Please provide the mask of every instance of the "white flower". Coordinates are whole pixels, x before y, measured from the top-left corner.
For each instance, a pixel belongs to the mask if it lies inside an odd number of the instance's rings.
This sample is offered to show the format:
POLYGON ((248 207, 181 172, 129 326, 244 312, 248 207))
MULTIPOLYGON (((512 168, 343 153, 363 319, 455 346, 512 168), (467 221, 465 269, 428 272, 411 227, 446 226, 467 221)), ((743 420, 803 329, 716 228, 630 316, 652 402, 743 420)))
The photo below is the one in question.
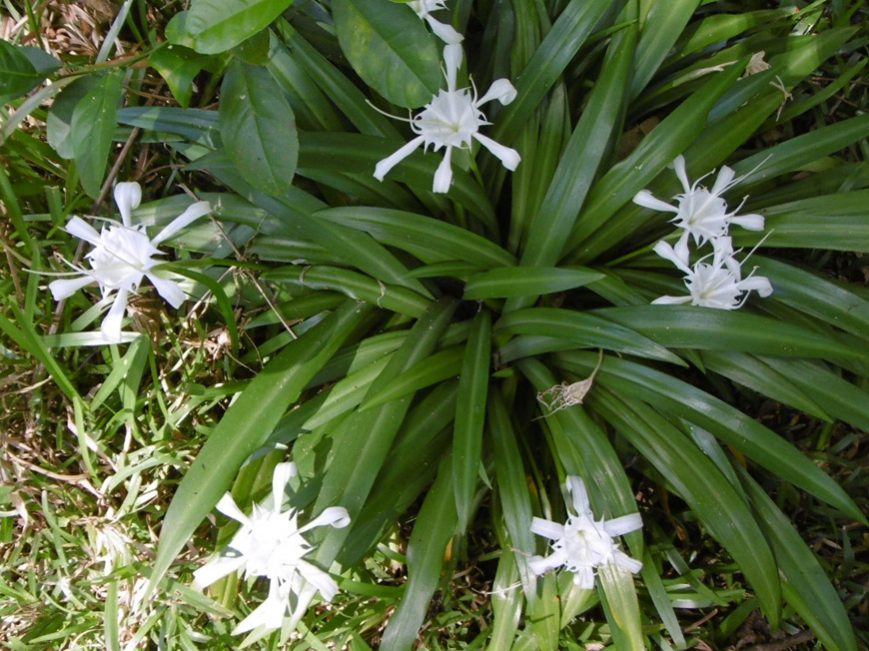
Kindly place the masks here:
POLYGON ((482 97, 477 98, 475 88, 457 89, 457 74, 462 62, 462 49, 460 45, 451 44, 444 47, 445 73, 448 89, 441 90, 423 110, 409 121, 412 130, 419 135, 376 165, 374 176, 381 181, 392 168, 420 146, 427 150, 430 145, 435 152, 445 147, 444 158, 434 175, 433 192, 444 193, 448 191, 452 180, 451 155, 454 148, 469 149, 474 138, 497 157, 508 170, 515 170, 522 159, 517 152, 479 133, 480 127, 489 123, 479 107, 487 102, 496 99, 503 105, 509 104, 516 97, 516 90, 507 79, 497 79, 482 97))
POLYGON ((281 511, 286 484, 297 473, 293 463, 282 463, 275 467, 272 482, 272 496, 262 505, 254 505, 250 516, 244 515, 228 492, 217 504, 218 510, 242 525, 224 551, 194 572, 195 585, 204 588, 232 572, 241 571, 246 577, 263 576, 270 580, 269 594, 266 600, 235 628, 234 635, 260 627, 274 629, 281 628, 291 594, 298 596, 311 587, 320 592, 326 601, 330 601, 338 591, 337 584, 327 573, 302 558, 313 548, 301 535, 308 530, 321 526, 346 527, 350 521, 348 512, 342 507, 328 507, 316 518, 300 528, 297 523, 298 513, 292 509, 281 511))
POLYGON ((143 224, 132 225, 132 210, 139 206, 141 199, 141 188, 137 182, 117 183, 114 192, 114 197, 122 217, 122 224, 112 220, 98 232, 80 217, 73 217, 64 228, 67 232, 92 245, 93 249, 86 255, 91 269, 77 268, 78 277, 52 281, 49 286, 55 300, 65 299, 84 286, 94 283, 98 283, 104 299, 116 293, 112 306, 101 325, 101 333, 107 342, 121 342, 121 326, 130 292, 135 294, 144 277, 148 278, 162 297, 173 307, 178 308, 185 299, 185 294, 175 281, 157 275, 152 268, 161 262, 154 257, 163 253, 157 246, 197 219, 211 211, 210 203, 203 201, 193 203, 152 239, 148 237, 143 224))
POLYGON ((584 589, 591 589, 594 585, 595 570, 603 566, 612 565, 632 573, 638 573, 642 567, 642 563, 630 557, 620 550, 612 538, 642 528, 641 515, 635 513, 608 520, 595 520, 589 504, 588 496, 582 479, 576 476, 567 476, 566 487, 571 496, 572 509, 568 508, 569 513, 567 521, 563 524, 535 517, 532 522, 531 531, 554 541, 551 545, 553 551, 548 557, 534 556, 529 563, 531 571, 537 575, 562 567, 574 574, 574 583, 584 589))
POLYGON ((735 178, 735 172, 730 167, 722 166, 711 190, 699 184, 704 177, 699 178, 692 186, 687 177, 684 158, 680 155, 672 163, 685 192, 674 196, 678 205, 671 205, 654 197, 648 190, 643 190, 634 195, 633 202, 641 206, 659 211, 672 212, 677 215, 671 220, 679 228, 684 229, 680 241, 686 242, 689 236, 693 237, 695 244, 702 245, 707 241, 727 234, 729 225, 733 223, 752 231, 762 231, 764 227, 764 216, 757 214, 735 216, 741 205, 732 212, 728 212, 727 202, 720 196, 745 177, 735 178))
POLYGON ((741 263, 735 260, 731 237, 718 237, 712 240, 713 250, 711 263, 707 263, 708 255, 696 262, 692 267, 688 266, 687 248, 675 248, 660 240, 653 249, 657 254, 670 261, 686 274, 684 281, 690 295, 681 297, 663 296, 653 301, 654 304, 674 304, 689 303, 693 305, 728 310, 739 309, 747 299, 749 291, 757 291, 761 297, 768 297, 773 290, 769 280, 765 277, 750 275, 743 280, 741 272, 741 263))
POLYGON ((446 5, 445 0, 410 0, 407 4, 419 17, 427 22, 434 33, 438 37, 447 44, 455 44, 463 42, 463 36, 455 30, 452 26, 440 22, 431 16, 431 12, 446 9, 446 5))

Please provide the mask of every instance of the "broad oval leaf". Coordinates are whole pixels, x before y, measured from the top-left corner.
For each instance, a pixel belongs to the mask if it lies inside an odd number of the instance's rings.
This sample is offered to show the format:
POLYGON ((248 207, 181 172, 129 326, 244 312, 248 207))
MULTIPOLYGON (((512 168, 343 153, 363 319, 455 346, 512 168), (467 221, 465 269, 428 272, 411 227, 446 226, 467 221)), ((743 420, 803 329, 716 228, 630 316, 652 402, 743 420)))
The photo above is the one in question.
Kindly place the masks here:
POLYGON ((216 54, 231 49, 265 28, 287 8, 292 4, 292 0, 192 0, 189 10, 178 13, 167 25, 166 34, 170 42, 189 47, 202 54, 216 54))
POLYGON ((20 47, 14 45, 0 38, 0 102, 10 101, 25 94, 44 79, 45 75, 39 73, 20 47))
POLYGON ((69 135, 72 145, 72 152, 80 177, 81 183, 88 195, 95 198, 99 195, 112 145, 112 141, 117 121, 117 112, 122 89, 120 72, 112 71, 104 75, 94 84, 75 106, 71 118, 69 135))
POLYGON ((244 179, 254 187, 268 194, 281 195, 289 189, 297 164, 299 146, 293 113, 279 86, 263 67, 249 65, 235 59, 230 66, 222 83, 219 116, 219 125, 222 138, 227 151, 244 179))
POLYGON ((398 3, 364 0, 333 0, 332 7, 338 41, 350 64, 363 80, 390 102, 402 107, 415 108, 427 103, 438 92, 442 81, 439 49, 433 36, 408 6, 398 3))

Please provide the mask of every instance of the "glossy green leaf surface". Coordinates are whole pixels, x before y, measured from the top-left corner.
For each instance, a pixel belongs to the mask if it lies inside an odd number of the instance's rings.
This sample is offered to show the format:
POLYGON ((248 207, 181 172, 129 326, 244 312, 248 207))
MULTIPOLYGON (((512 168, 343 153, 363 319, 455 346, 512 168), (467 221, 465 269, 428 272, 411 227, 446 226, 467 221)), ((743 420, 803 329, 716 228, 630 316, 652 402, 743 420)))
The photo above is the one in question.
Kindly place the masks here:
POLYGON ((216 54, 224 52, 241 43, 266 27, 288 7, 292 4, 292 0, 192 0, 189 10, 178 13, 170 22, 166 30, 167 37, 171 42, 191 48, 202 54, 216 54))
POLYGON ((292 110, 276 83, 265 69, 235 60, 225 74, 221 88, 222 99, 219 114, 219 126, 223 142, 229 156, 235 163, 243 178, 256 188, 268 194, 281 195, 290 188, 298 157, 298 139, 292 110))
POLYGON ((401 3, 381 2, 368 2, 364 0, 333 0, 332 7, 338 41, 349 62, 361 78, 390 102, 398 106, 416 108, 431 100, 441 86, 440 49, 435 39, 410 8, 401 3))
POLYGON ((78 102, 72 112, 69 131, 72 154, 77 166, 82 186, 91 197, 98 197, 103 181, 112 145, 112 140, 117 120, 117 112, 122 90, 120 73, 112 71, 101 76, 78 102))
POLYGON ((559 292, 579 287, 603 278, 603 274, 587 268, 518 267, 507 267, 474 274, 468 277, 463 295, 466 300, 475 300, 527 296, 535 296, 559 292))

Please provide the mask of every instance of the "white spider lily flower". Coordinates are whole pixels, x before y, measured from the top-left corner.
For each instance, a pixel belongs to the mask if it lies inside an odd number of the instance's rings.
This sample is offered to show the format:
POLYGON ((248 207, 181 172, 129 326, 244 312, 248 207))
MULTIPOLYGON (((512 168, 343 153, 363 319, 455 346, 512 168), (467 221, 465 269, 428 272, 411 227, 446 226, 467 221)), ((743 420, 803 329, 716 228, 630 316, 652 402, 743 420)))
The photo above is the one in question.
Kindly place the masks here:
POLYGON ((647 190, 640 191, 633 198, 634 203, 653 210, 676 213, 671 221, 679 228, 683 229, 682 239, 687 240, 690 235, 696 244, 701 245, 707 241, 727 234, 730 224, 735 224, 752 231, 762 231, 764 227, 764 217, 758 214, 736 215, 742 204, 729 213, 727 204, 721 196, 745 177, 735 178, 735 171, 727 166, 722 166, 711 190, 699 184, 705 176, 691 184, 687 176, 684 157, 680 155, 673 162, 673 166, 685 192, 675 195, 676 206, 656 198, 647 190))
MULTIPOLYGON (((287 483, 297 473, 293 463, 282 463, 275 467, 272 482, 272 495, 262 505, 254 504, 251 516, 244 515, 228 492, 215 506, 219 511, 242 525, 225 550, 194 572, 194 585, 204 588, 234 571, 241 571, 245 577, 262 576, 270 580, 269 594, 266 600, 235 628, 233 635, 261 627, 267 630, 281 628, 291 595, 299 596, 311 586, 330 602, 339 589, 329 574, 303 559, 313 548, 301 534, 314 528, 324 526, 343 528, 350 523, 349 513, 342 507, 331 507, 303 526, 298 526, 298 513, 294 509, 282 510, 284 493, 287 483)), ((292 613, 295 618, 302 613, 292 613)))
POLYGON ((116 294, 112 306, 101 324, 101 333, 104 340, 113 343, 122 341, 121 327, 129 296, 137 291, 143 279, 148 278, 159 294, 174 308, 178 308, 187 297, 177 282, 157 274, 152 269, 162 261, 154 257, 164 254, 156 247, 193 222, 212 211, 207 201, 195 202, 165 227, 153 238, 149 238, 143 224, 132 224, 132 212, 141 203, 141 188, 137 182, 122 182, 115 186, 114 197, 123 221, 105 220, 107 224, 98 231, 78 216, 71 218, 64 230, 94 247, 86 256, 91 269, 77 268, 77 277, 55 280, 48 285, 55 300, 64 300, 83 287, 94 283, 98 284, 104 299, 116 294))
POLYGON ((418 135, 391 155, 376 164, 374 175, 380 182, 393 167, 421 146, 426 150, 431 146, 434 152, 445 148, 444 157, 435 174, 433 182, 433 192, 444 193, 448 191, 452 180, 451 157, 453 149, 470 149, 473 138, 496 156, 507 169, 513 171, 521 161, 520 155, 513 149, 506 147, 479 133, 480 126, 490 124, 480 109, 481 105, 496 99, 504 106, 516 98, 516 90, 507 79, 497 79, 483 96, 478 98, 474 88, 457 89, 457 74, 462 62, 463 53, 460 45, 451 44, 444 47, 445 75, 448 89, 441 90, 423 110, 409 121, 412 130, 418 135))
POLYGON ((643 527, 639 513, 630 514, 607 520, 595 520, 591 510, 586 489, 582 479, 576 476, 568 476, 566 486, 571 498, 567 521, 563 524, 536 517, 532 520, 531 532, 551 540, 552 553, 547 557, 533 556, 528 565, 535 576, 563 567, 574 575, 574 583, 582 589, 590 589, 594 587, 595 573, 598 568, 611 565, 631 573, 638 573, 642 567, 642 563, 630 557, 618 548, 618 543, 612 539, 643 527))
POLYGON ((418 16, 421 19, 425 20, 435 35, 447 44, 457 44, 463 42, 463 36, 450 25, 440 22, 431 16, 432 12, 446 9, 446 4, 445 0, 410 0, 407 4, 418 16))
POLYGON ((745 302, 751 291, 755 291, 762 297, 770 296, 773 290, 768 278, 751 274, 742 279, 741 263, 735 259, 731 237, 719 237, 712 240, 713 250, 711 263, 705 262, 710 255, 700 259, 692 266, 688 266, 687 251, 680 251, 663 241, 659 241, 653 249, 656 253, 669 261, 686 274, 684 281, 689 292, 688 296, 664 296, 654 300, 652 304, 679 304, 688 303, 698 306, 729 310, 739 309, 745 302))

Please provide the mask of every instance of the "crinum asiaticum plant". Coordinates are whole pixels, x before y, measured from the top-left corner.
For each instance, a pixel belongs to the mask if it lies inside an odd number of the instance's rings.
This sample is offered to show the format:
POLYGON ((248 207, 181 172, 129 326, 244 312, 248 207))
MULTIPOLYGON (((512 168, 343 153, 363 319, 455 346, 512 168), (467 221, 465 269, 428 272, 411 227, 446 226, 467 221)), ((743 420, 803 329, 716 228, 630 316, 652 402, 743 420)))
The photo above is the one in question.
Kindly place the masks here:
MULTIPOLYGON (((224 69, 216 109, 127 106, 116 113, 120 123, 169 140, 174 151, 213 178, 220 191, 207 196, 216 222, 259 267, 258 281, 277 293, 279 316, 266 310, 246 330, 266 360, 263 370, 243 386, 184 476, 166 513, 151 584, 155 586, 254 451, 281 442, 304 481, 289 507, 309 519, 329 508, 345 509, 350 524, 311 531, 304 561, 340 580, 373 581, 365 559, 411 515, 414 528, 405 540, 407 583, 383 632, 381 650, 410 648, 439 586, 449 589, 447 569, 464 562, 469 531, 498 542, 491 627, 482 632, 490 649, 558 649, 560 636, 575 636, 585 618, 607 618, 595 634, 621 648, 687 643, 674 608, 726 605, 734 592, 712 584, 703 535, 715 540, 733 588, 746 590, 774 628, 787 615, 806 624, 826 649, 856 649, 855 637, 836 590, 790 520, 760 487, 786 482, 831 507, 839 521, 866 521, 850 497, 794 444, 726 401, 734 392, 753 391, 819 419, 865 429, 869 308, 861 290, 807 268, 781 249, 866 250, 867 167, 852 146, 869 135, 869 115, 821 118, 807 80, 822 64, 841 71, 843 88, 862 54, 852 3, 817 3, 807 12, 747 5, 741 15, 722 3, 588 0, 405 3, 376 0, 192 3, 166 30, 173 47, 156 50, 150 60, 185 106, 194 90, 192 68, 224 69), (536 397, 564 391, 554 410, 536 397), (693 524, 686 541, 676 536, 679 519, 693 524), (261 5, 255 16, 241 5, 261 5)), ((263 497, 249 488, 263 458, 247 463, 233 493, 240 510, 263 497)), ((257 310, 259 302, 239 293, 240 308, 257 310)), ((160 214, 162 202, 141 207, 160 214)))

